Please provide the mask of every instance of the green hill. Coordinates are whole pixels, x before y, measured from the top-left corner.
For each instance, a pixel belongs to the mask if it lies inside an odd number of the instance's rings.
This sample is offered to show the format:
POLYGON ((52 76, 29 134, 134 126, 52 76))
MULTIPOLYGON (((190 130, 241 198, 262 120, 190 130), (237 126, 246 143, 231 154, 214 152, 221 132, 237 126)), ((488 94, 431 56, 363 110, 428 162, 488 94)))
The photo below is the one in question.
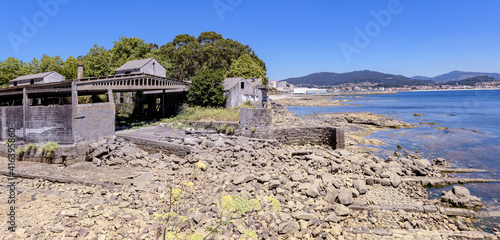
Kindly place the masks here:
POLYGON ((416 76, 412 77, 413 79, 426 80, 433 80, 437 82, 441 82, 458 81, 478 76, 488 76, 492 77, 497 80, 500 80, 500 74, 498 73, 492 73, 476 72, 454 71, 448 73, 439 75, 431 78, 422 76, 416 76))
POLYGON ((286 79, 282 80, 297 86, 312 87, 330 87, 343 84, 357 84, 365 82, 375 83, 377 87, 401 87, 405 85, 426 85, 433 84, 433 81, 425 80, 416 80, 400 75, 387 74, 374 71, 365 70, 363 71, 357 71, 345 73, 336 73, 326 72, 314 73, 306 76, 286 79))
POLYGON ((492 77, 490 76, 486 76, 480 75, 482 76, 478 76, 465 79, 457 81, 454 81, 440 82, 436 84, 441 85, 460 85, 475 86, 476 83, 485 82, 489 82, 494 81, 496 80, 492 77))

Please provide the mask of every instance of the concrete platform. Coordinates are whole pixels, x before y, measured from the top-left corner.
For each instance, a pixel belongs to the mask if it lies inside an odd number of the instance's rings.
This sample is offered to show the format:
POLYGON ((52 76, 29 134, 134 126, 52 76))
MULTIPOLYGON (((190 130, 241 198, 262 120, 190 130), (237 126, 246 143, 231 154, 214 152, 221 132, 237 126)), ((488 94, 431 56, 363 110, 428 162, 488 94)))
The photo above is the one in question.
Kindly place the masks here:
POLYGON ((171 138, 177 138, 182 139, 188 136, 184 130, 176 129, 168 127, 160 126, 150 126, 148 127, 143 127, 139 129, 125 130, 119 131, 115 133, 117 138, 123 138, 128 141, 132 142, 141 148, 151 153, 156 152, 160 150, 167 154, 174 154, 181 157, 185 157, 192 152, 192 148, 189 146, 162 141, 159 139, 163 136, 168 136, 171 138))

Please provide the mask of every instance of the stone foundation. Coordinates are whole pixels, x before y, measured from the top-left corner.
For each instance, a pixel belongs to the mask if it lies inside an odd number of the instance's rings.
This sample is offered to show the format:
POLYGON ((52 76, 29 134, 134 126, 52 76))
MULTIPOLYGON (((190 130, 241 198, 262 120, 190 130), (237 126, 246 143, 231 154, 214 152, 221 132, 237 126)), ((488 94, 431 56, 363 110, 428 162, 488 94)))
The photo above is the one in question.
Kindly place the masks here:
POLYGON ((276 140, 283 144, 296 145, 314 144, 321 145, 326 145, 330 146, 334 149, 339 149, 345 147, 344 131, 342 128, 334 127, 297 127, 299 128, 294 128, 274 129, 274 136, 276 140))

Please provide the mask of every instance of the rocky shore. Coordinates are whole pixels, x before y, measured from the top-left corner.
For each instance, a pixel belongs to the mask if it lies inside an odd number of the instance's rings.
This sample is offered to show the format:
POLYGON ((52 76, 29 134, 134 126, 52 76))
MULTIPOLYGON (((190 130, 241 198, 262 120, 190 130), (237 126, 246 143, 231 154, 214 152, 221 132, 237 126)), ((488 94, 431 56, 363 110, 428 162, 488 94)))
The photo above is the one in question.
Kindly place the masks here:
POLYGON ((292 106, 341 106, 347 104, 347 100, 332 100, 332 96, 326 95, 270 95, 269 98, 273 100, 277 103, 281 104, 287 107, 292 106))
MULTIPOLYGON (((208 131, 183 130, 188 137, 177 143, 192 146, 194 150, 184 158, 157 152, 147 152, 120 138, 100 142, 92 145, 92 153, 86 162, 68 166, 26 162, 16 162, 16 171, 25 175, 16 179, 17 195, 16 219, 18 227, 14 233, 7 230, 7 194, 0 195, 0 207, 3 219, 0 225, 2 239, 157 239, 164 227, 165 219, 157 217, 168 212, 173 190, 183 189, 179 196, 181 204, 175 205, 175 213, 184 218, 176 230, 184 233, 206 235, 224 218, 224 202, 230 196, 258 200, 260 210, 250 209, 242 217, 230 222, 209 239, 498 239, 500 233, 486 233, 476 229, 474 224, 476 213, 473 209, 481 206, 480 200, 473 196, 464 187, 456 187, 445 193, 441 199, 429 199, 424 185, 452 178, 442 170, 449 167, 445 159, 424 159, 414 154, 403 155, 399 154, 383 158, 374 155, 371 149, 357 145, 372 141, 363 137, 374 131, 389 128, 414 126, 380 115, 357 113, 315 115, 302 117, 296 117, 279 104, 273 104, 274 125, 277 129, 298 126, 322 126, 329 125, 345 127, 346 148, 334 150, 327 146, 313 145, 296 146, 282 145, 276 142, 229 136, 208 131)), ((0 183, 5 189, 10 181, 4 176, 0 176, 0 183)), ((0 159, 0 164, 7 167, 7 159, 0 159)))

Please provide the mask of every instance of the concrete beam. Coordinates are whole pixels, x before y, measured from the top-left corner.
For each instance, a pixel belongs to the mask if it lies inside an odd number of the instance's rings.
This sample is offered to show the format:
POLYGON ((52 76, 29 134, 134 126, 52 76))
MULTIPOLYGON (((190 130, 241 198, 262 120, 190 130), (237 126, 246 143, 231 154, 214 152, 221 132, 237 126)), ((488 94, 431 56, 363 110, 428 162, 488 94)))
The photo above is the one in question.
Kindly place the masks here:
POLYGON ((27 118, 26 120, 29 103, 29 100, 27 91, 27 87, 24 87, 23 90, 23 127, 23 139, 26 143, 27 139, 26 129, 27 127, 27 118))

